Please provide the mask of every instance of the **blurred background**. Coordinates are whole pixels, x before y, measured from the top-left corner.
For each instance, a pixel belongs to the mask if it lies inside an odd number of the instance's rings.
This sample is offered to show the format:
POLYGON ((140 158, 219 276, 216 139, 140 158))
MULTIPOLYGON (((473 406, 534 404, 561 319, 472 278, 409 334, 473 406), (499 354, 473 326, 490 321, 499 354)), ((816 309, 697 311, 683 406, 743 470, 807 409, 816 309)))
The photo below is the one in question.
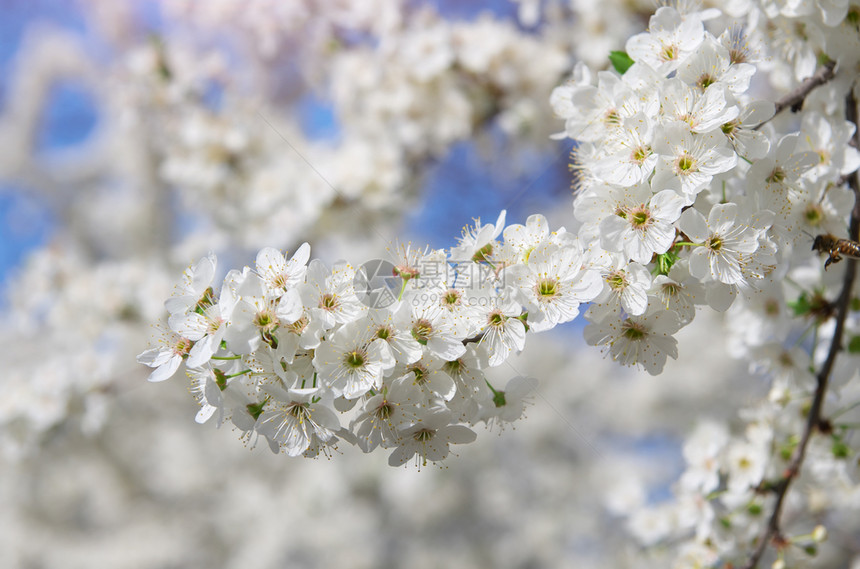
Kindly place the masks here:
POLYGON ((572 224, 569 142, 549 139, 562 128, 547 103, 552 88, 567 79, 578 60, 603 68, 607 53, 645 25, 651 2, 590 1, 229 0, 2 0, 0 26, 0 335, 7 355, 0 390, 0 567, 23 568, 369 567, 644 567, 619 514, 667 499, 683 463, 679 449, 684 433, 705 416, 727 421, 745 400, 766 392, 731 361, 705 314, 680 335, 681 356, 659 378, 615 365, 582 341, 579 321, 531 339, 525 352, 495 371, 501 384, 520 374, 540 381, 523 421, 503 432, 478 428, 478 439, 438 466, 389 468, 385 452, 363 455, 353 447, 317 460, 291 459, 244 446, 230 427, 199 426, 184 377, 153 385, 134 357, 146 347, 181 270, 210 250, 219 255, 219 272, 250 263, 263 245, 292 250, 305 240, 325 262, 383 257, 395 239, 438 248, 451 246, 474 217, 491 223, 505 208, 508 223, 523 223, 533 212, 547 215, 553 228, 572 224), (714 349, 694 354, 683 346, 704 342, 714 349))

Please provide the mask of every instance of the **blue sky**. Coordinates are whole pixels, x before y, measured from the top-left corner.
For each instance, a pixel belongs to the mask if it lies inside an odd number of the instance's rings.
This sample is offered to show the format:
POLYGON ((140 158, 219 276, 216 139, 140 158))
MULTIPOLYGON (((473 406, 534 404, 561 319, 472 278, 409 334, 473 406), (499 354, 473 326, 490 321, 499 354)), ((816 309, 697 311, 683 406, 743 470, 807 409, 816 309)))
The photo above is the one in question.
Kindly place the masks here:
MULTIPOLYGON (((0 180, 0 282, 4 282, 10 270, 22 262, 28 252, 47 241, 56 223, 42 199, 30 189, 10 184, 5 180, 0 180)), ((5 108, 9 92, 8 78, 12 72, 14 57, 24 36, 27 26, 37 21, 81 32, 85 29, 74 1, 65 0, 3 0, 0 22, 0 107, 5 108)), ((89 98, 81 88, 71 83, 57 85, 50 103, 44 112, 38 139, 39 151, 71 145, 83 139, 93 126, 96 114, 89 98)))

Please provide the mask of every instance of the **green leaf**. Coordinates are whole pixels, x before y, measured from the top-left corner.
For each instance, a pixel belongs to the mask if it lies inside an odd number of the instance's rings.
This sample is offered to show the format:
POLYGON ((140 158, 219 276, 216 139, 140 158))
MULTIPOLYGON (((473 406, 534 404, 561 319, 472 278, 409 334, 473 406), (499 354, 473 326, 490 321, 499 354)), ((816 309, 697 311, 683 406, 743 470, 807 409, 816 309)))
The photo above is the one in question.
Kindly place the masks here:
POLYGON ((263 401, 258 403, 254 403, 246 405, 246 408, 248 412, 256 421, 262 413, 264 408, 268 401, 268 397, 263 401))
POLYGON ((805 291, 796 301, 792 302, 788 302, 788 306, 793 310, 795 316, 802 316, 810 313, 812 307, 809 299, 805 291))
POLYGON ((504 407, 506 404, 505 395, 503 391, 498 391, 494 393, 493 400, 494 404, 497 408, 504 407))
POLYGON ((831 448, 834 458, 843 459, 848 457, 851 453, 851 448, 847 445, 841 440, 835 437, 831 448))
POLYGON ((652 274, 656 276, 659 275, 668 275, 671 268, 680 257, 678 254, 671 250, 665 253, 656 255, 655 261, 655 266, 652 270, 652 274))
POLYGON ((227 379, 226 375, 222 370, 215 368, 213 371, 215 378, 215 382, 218 387, 222 392, 227 386, 227 379))
POLYGON ((847 346, 847 351, 852 354, 856 354, 860 353, 860 335, 854 335, 849 339, 847 346))
POLYGON ((625 51, 611 51, 609 55, 609 59, 614 68, 618 73, 622 75, 635 63, 625 51))

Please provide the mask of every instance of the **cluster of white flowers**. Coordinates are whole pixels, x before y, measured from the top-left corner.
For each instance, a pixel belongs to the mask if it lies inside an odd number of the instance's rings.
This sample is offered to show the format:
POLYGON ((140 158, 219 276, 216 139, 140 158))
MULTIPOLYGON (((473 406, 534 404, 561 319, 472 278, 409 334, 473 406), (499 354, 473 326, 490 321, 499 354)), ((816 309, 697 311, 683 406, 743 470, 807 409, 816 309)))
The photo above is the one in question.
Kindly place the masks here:
POLYGON ((542 215, 530 216, 527 225, 506 225, 504 212, 494 224, 476 223, 450 252, 399 246, 392 261, 372 261, 357 269, 342 261, 329 268, 320 260, 309 261, 310 247, 305 243, 289 258, 271 247, 258 252, 255 268, 229 271, 218 293, 212 287, 217 265, 211 254, 187 269, 175 295, 165 303, 170 315, 162 345, 143 352, 138 360, 154 368, 150 381, 167 380, 185 363, 200 410, 197 421, 230 420, 254 442, 262 434, 274 450, 293 456, 315 456, 340 439, 358 445, 367 453, 378 447, 395 449, 389 463, 399 466, 417 454, 421 463, 447 458, 450 443, 472 442, 476 434, 464 425, 514 421, 523 413, 523 398, 532 387, 526 378, 514 378, 504 389, 490 385, 483 370, 502 365, 512 353, 523 350, 527 330, 542 331, 576 318, 580 303, 595 299, 604 286, 599 273, 584 266, 584 255, 576 237, 562 230, 551 234, 542 215), (350 422, 339 420, 337 411, 353 413, 350 422))
POLYGON ((447 22, 432 12, 422 12, 394 36, 390 37, 376 49, 366 48, 346 51, 334 57, 332 93, 344 128, 375 140, 395 140, 412 155, 437 154, 454 140, 461 140, 475 131, 475 127, 493 117, 506 132, 519 136, 539 136, 550 131, 552 118, 539 107, 569 67, 569 55, 551 39, 523 34, 512 23, 484 17, 472 22, 447 22), (349 81, 336 80, 344 77, 353 79, 349 81))
POLYGON ((254 248, 267 244, 286 244, 324 234, 332 226, 359 234, 367 229, 358 217, 400 215, 415 195, 412 182, 430 159, 441 156, 456 142, 482 135, 490 124, 528 144, 546 144, 553 118, 543 102, 569 66, 569 57, 554 38, 528 34, 488 15, 472 22, 447 22, 431 9, 411 10, 392 2, 376 8, 364 2, 296 3, 291 9, 277 10, 267 1, 248 3, 230 0, 192 9, 183 2, 167 2, 167 14, 181 18, 165 31, 165 40, 133 47, 116 71, 111 90, 122 94, 124 106, 144 116, 160 178, 177 192, 186 208, 211 220, 227 242, 254 248), (228 64, 229 52, 172 37, 189 29, 206 40, 227 29, 242 53, 257 53, 247 45, 260 41, 281 52, 277 60, 250 54, 247 69, 228 64), (300 118, 315 108, 330 114, 338 134, 309 132, 300 118), (296 83, 289 89, 281 88, 280 80, 296 83), (277 30, 278 38, 265 39, 277 30), (322 98, 311 90, 326 92, 322 98))
MULTIPOLYGON (((585 331, 590 343, 605 346, 614 358, 626 363, 640 363, 655 374, 676 350, 669 336, 692 320, 697 304, 725 312, 741 293, 745 307, 761 305, 762 289, 781 288, 778 280, 794 266, 811 264, 814 254, 795 243, 812 243, 806 235, 831 232, 844 235, 854 196, 842 178, 860 166, 860 153, 846 144, 856 128, 845 120, 844 104, 822 109, 806 105, 798 129, 792 124, 757 128, 774 116, 774 104, 752 99, 748 93, 756 62, 755 38, 734 24, 717 36, 706 30, 703 22, 721 15, 715 10, 683 14, 664 6, 652 17, 648 31, 631 37, 616 61, 617 70, 594 73, 580 64, 572 81, 553 92, 553 106, 566 121, 565 134, 579 143, 573 155, 578 187, 574 207, 580 241, 589 243, 589 251, 597 260, 609 286, 585 315, 592 323, 585 331)), ((754 346, 769 339, 751 332, 754 346)))

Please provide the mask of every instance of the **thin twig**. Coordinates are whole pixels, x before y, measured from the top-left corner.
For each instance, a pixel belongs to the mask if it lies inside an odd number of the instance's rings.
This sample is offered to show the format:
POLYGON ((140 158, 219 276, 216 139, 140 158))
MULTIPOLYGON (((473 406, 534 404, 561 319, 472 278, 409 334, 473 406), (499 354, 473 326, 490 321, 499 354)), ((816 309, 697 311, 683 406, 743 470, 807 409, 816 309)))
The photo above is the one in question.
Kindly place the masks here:
MULTIPOLYGON (((775 488, 776 500, 772 514, 756 548, 742 569, 754 569, 771 541, 781 539, 780 530, 780 517, 785 498, 792 483, 798 476, 804 461, 807 447, 813 433, 821 423, 821 414, 830 376, 837 354, 842 348, 842 341, 845 323, 850 304, 851 294, 857 273, 857 262, 850 261, 846 265, 842 289, 836 302, 837 308, 836 325, 826 360, 816 377, 816 389, 802 437, 782 478, 775 488)), ((856 173, 848 180, 855 196, 855 203, 850 222, 850 238, 856 241, 860 235, 860 173, 856 173)), ((853 96, 853 91, 849 91, 846 103, 846 118, 857 126, 857 103, 853 96)), ((855 131, 855 138, 860 139, 860 132, 855 131)))
POLYGON ((812 76, 807 79, 799 86, 776 102, 774 116, 754 127, 756 131, 778 114, 787 108, 795 109, 801 105, 807 95, 815 88, 828 82, 835 76, 834 72, 835 62, 829 61, 812 76))

